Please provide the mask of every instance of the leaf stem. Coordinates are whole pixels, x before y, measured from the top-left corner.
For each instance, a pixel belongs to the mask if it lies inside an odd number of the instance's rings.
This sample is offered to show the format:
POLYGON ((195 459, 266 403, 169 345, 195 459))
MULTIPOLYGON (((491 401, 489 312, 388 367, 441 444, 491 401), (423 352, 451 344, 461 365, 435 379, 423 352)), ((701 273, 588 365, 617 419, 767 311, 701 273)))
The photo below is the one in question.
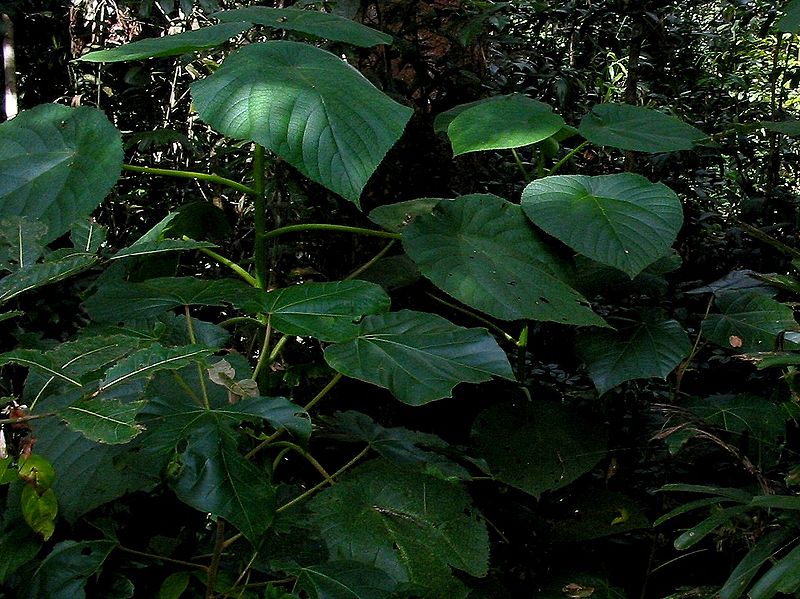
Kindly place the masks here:
POLYGON ((517 346, 519 345, 517 339, 512 336, 495 324, 480 315, 458 305, 449 302, 431 293, 427 292, 427 295, 436 301, 447 307, 458 311, 471 317, 485 325, 491 330, 503 337, 504 340, 517 346))
POLYGON ((304 224, 291 225, 274 229, 266 233, 263 237, 264 240, 276 237, 282 235, 295 232, 320 231, 342 232, 387 238, 396 240, 401 239, 401 234, 390 232, 351 226, 322 223, 310 223, 304 224))
POLYGON ((526 362, 529 328, 529 324, 526 322, 523 326, 519 339, 517 342, 518 351, 517 380, 523 384, 526 376, 526 362))
POLYGON ((240 316, 236 317, 233 317, 220 322, 217 326, 224 327, 239 324, 252 324, 256 326, 263 327, 264 323, 256 318, 245 316, 240 316))
MULTIPOLYGON (((203 405, 206 409, 210 409, 210 404, 203 369, 201 362, 196 362, 197 372, 203 400, 203 405)), ((191 344, 197 344, 197 341, 190 313, 190 309, 188 305, 184 305, 184 311, 188 336, 191 344)))
POLYGON ((264 147, 259 144, 255 144, 253 156, 253 178, 255 195, 254 204, 255 250, 254 258, 255 268, 255 286, 262 289, 266 289, 268 285, 268 258, 266 245, 264 242, 266 238, 266 192, 264 174, 265 169, 264 154, 264 147))
POLYGON ((531 182, 532 178, 530 174, 527 170, 524 165, 519 154, 515 148, 511 148, 512 155, 526 183, 531 182))
POLYGON ((386 246, 368 261, 356 269, 344 278, 344 280, 351 280, 356 278, 386 255, 396 242, 393 238, 386 246))
POLYGON ((212 183, 220 184, 249 195, 255 195, 255 190, 245 185, 218 175, 189 171, 136 166, 128 164, 123 164, 123 170, 131 172, 155 175, 202 180, 212 183))
POLYGON ((308 461, 323 477, 329 484, 334 484, 330 474, 325 469, 312 455, 296 444, 288 441, 280 441, 274 444, 276 446, 280 446, 295 451, 308 461))
POLYGON ((222 554, 224 547, 224 534, 225 526, 223 518, 218 518, 217 523, 215 537, 215 543, 210 564, 207 570, 206 592, 205 599, 212 599, 214 595, 214 589, 216 585, 216 581, 222 554))
POLYGON ((202 570, 207 572, 209 568, 204 565, 187 561, 181 560, 146 552, 144 552, 129 548, 119 544, 115 547, 124 552, 134 555, 184 566, 202 570))
POLYGON ((591 142, 585 141, 569 152, 550 169, 547 173, 548 177, 553 175, 560 170, 561 167, 565 164, 574 156, 591 142))
POLYGON ((260 373, 267 362, 269 358, 272 329, 269 318, 268 317, 264 333, 264 338, 256 366, 253 373, 253 379, 257 381, 260 373))
MULTIPOLYGON (((241 266, 229 259, 208 248, 197 248, 200 252, 233 271, 249 284, 252 286, 257 287, 257 280, 243 268, 241 266)), ((183 240, 188 240, 188 236, 183 236, 183 240)))
MULTIPOLYGON (((276 513, 282 512, 312 495, 325 486, 328 482, 326 479, 288 502, 276 509, 276 513)), ((346 464, 329 477, 335 479, 346 471, 353 467, 356 463, 368 453, 370 446, 368 445, 346 464)))

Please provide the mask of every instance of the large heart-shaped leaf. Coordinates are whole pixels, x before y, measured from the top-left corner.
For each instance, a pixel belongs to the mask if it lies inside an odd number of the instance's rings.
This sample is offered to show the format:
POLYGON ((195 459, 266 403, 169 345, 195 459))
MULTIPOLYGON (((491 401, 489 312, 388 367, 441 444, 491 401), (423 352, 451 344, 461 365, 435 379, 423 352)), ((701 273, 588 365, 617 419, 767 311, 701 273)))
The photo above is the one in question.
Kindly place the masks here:
POLYGON ((694 145, 708 137, 701 131, 676 118, 652 109, 622 104, 601 104, 596 106, 582 119, 579 129, 580 134, 594 144, 615 147, 620 149, 654 153, 693 149, 694 145))
POLYGON ((389 149, 399 138, 412 113, 411 109, 398 104, 380 92, 354 69, 335 55, 308 45, 285 40, 248 45, 229 56, 214 74, 192 85, 194 105, 203 120, 225 135, 256 142, 273 151, 307 176, 358 205, 362 189, 389 149))
POLYGON ((389 309, 390 299, 384 290, 378 285, 364 281, 339 281, 327 283, 307 283, 268 292, 262 309, 270 315, 270 324, 276 329, 286 334, 315 337, 324 341, 341 341, 355 337, 358 333, 358 326, 354 321, 365 315, 383 313, 389 309))
POLYGON ((391 36, 352 20, 330 13, 313 10, 301 10, 290 8, 275 8, 260 6, 217 12, 213 16, 223 22, 238 21, 247 21, 251 23, 289 31, 295 31, 319 37, 363 47, 370 47, 382 44, 389 44, 393 41, 391 36))
POLYGON ((794 318, 793 310, 788 306, 760 293, 751 291, 723 292, 716 296, 715 304, 721 313, 709 315, 702 323, 701 330, 704 336, 720 346, 743 352, 755 352, 772 351, 775 347, 777 336, 783 332, 797 330, 797 323, 794 318))
POLYGON ((37 220, 47 226, 45 241, 51 241, 66 232, 73 223, 87 216, 100 204, 117 180, 121 172, 123 153, 120 133, 99 110, 87 107, 73 108, 52 104, 47 104, 22 112, 15 118, 0 124, 0 217, 24 217, 37 220))
POLYGON ((663 184, 653 184, 645 178, 630 172, 603 176, 553 176, 534 181, 525 188, 522 197, 523 210, 532 222, 576 251, 594 260, 623 270, 632 278, 650 264, 667 254, 683 222, 683 215, 680 202, 676 194, 663 184))
POLYGON ((400 401, 412 405, 419 405, 450 396, 453 388, 460 382, 481 382, 489 380, 494 376, 513 379, 513 373, 505 354, 485 329, 466 329, 455 325, 443 318, 433 314, 405 310, 398 312, 365 317, 359 326, 358 336, 348 341, 329 346, 325 351, 325 359, 331 367, 345 375, 389 389, 400 401))
POLYGON ((143 39, 113 48, 91 52, 83 55, 77 60, 92 62, 120 62, 178 55, 216 47, 250 28, 252 24, 243 19, 236 19, 240 22, 232 22, 200 28, 196 30, 155 38, 143 39))
POLYGON ((356 469, 345 479, 316 496, 309 504, 315 521, 319 524, 333 559, 366 563, 385 571, 394 578, 436 588, 450 583, 449 566, 476 576, 485 576, 488 568, 488 536, 485 526, 472 506, 468 493, 461 486, 415 472, 398 469, 378 459, 356 469))
POLYGON ((686 333, 677 321, 671 320, 656 320, 643 322, 614 332, 597 330, 582 332, 577 341, 578 354, 586 364, 590 375, 600 394, 604 393, 620 383, 630 380, 654 377, 664 378, 675 369, 691 350, 691 343, 686 333))
POLYGON ((529 319, 554 321, 567 324, 603 325, 604 321, 592 311, 586 299, 565 282, 567 267, 556 257, 536 234, 519 206, 492 195, 475 195, 438 203, 431 214, 418 216, 403 230, 403 244, 408 254, 418 265, 422 273, 436 285, 457 299, 494 317, 506 320, 529 319))
POLYGON ((559 131, 565 124, 562 118, 554 113, 549 105, 531 99, 518 93, 495 98, 471 106, 453 118, 447 128, 447 134, 451 141, 454 155, 484 150, 516 148, 529 145, 544 140, 559 131))
POLYGON ((494 405, 481 413, 474 423, 472 433, 478 447, 479 455, 486 460, 495 478, 537 497, 545 491, 557 489, 567 485, 594 467, 606 453, 607 432, 602 423, 596 422, 585 414, 559 404, 538 401, 531 404, 503 403, 494 405))

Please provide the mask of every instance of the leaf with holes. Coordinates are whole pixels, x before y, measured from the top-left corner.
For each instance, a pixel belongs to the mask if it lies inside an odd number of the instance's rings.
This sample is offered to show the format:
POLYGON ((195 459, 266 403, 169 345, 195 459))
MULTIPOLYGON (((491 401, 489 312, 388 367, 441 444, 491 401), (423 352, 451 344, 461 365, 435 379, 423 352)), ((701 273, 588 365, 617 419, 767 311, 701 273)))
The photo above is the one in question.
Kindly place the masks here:
POLYGON ((733 348, 731 341, 735 336, 735 349, 743 353, 775 350, 778 335, 786 331, 796 331, 797 327, 793 311, 790 307, 760 293, 751 291, 718 293, 715 302, 720 313, 711 314, 702 322, 701 331, 706 338, 723 347, 733 348))
POLYGON ((251 140, 276 153, 308 177, 358 205, 361 191, 389 149, 399 139, 413 111, 393 101, 379 91, 359 73, 335 55, 309 45, 286 41, 270 41, 246 46, 231 54, 214 74, 192 85, 193 102, 201 118, 218 131, 233 138, 251 140))
POLYGON ((78 401, 61 411, 60 415, 71 429, 80 432, 87 438, 97 442, 111 444, 123 444, 128 442, 141 432, 143 427, 135 422, 135 418, 146 402, 138 401, 124 403, 118 400, 107 400, 94 398, 78 401))
POLYGON ((405 310, 398 312, 365 317, 359 326, 358 334, 351 340, 329 346, 325 351, 325 359, 331 367, 345 375, 389 389, 400 401, 412 405, 419 405, 450 396, 454 387, 461 382, 477 383, 490 380, 494 376, 513 380, 514 376, 505 354, 485 329, 466 329, 455 325, 443 318, 433 314, 405 310))
POLYGON ((43 241, 49 242, 67 232, 73 223, 87 216, 100 204, 120 176, 123 157, 121 135, 100 110, 86 107, 73 108, 52 104, 45 104, 23 112, 13 119, 0 124, 0 218, 25 217, 43 223, 48 229, 43 241))
POLYGON ((708 136, 696 128, 676 118, 652 109, 624 104, 598 104, 582 119, 579 129, 580 134, 596 145, 611 146, 619 149, 655 153, 694 149, 695 144, 705 140, 708 136))
POLYGON ((330 13, 313 10, 299 10, 291 8, 275 8, 260 6, 253 6, 245 8, 217 12, 213 16, 223 22, 244 21, 273 28, 299 32, 330 40, 343 42, 362 47, 370 47, 382 44, 389 44, 393 41, 391 36, 352 20, 330 13))
POLYGON ((654 320, 641 322, 629 327, 615 331, 603 331, 599 330, 582 332, 577 341, 577 353, 586 364, 590 375, 600 395, 624 381, 653 377, 666 378, 691 351, 691 343, 688 336, 679 323, 673 320, 654 320))
POLYGON ((403 244, 408 254, 424 275, 440 288, 463 303, 502 320, 530 319, 555 321, 560 323, 603 326, 604 320, 592 311, 587 301, 566 282, 568 267, 548 247, 533 229, 519 206, 493 195, 471 195, 438 204, 430 215, 418 215, 403 231, 403 244))
POLYGON ((632 278, 653 262, 668 254, 683 222, 682 207, 676 194, 663 184, 654 184, 638 174, 622 173, 602 176, 553 176, 534 181, 525 188, 522 197, 523 210, 533 223, 584 256, 624 271, 632 278))
POLYGON ((113 48, 86 53, 77 59, 81 61, 96 62, 120 62, 146 59, 151 58, 173 56, 214 48, 223 44, 230 39, 251 28, 251 24, 243 19, 238 19, 239 22, 218 24, 173 35, 169 35, 157 38, 142 39, 113 48))

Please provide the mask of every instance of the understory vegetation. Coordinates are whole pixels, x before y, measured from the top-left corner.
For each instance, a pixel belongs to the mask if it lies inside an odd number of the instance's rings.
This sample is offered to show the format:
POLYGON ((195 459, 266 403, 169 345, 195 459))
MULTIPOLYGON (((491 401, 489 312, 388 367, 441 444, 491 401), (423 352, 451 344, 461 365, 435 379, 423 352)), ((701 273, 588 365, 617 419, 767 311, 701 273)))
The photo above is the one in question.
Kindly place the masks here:
POLYGON ((800 595, 800 331, 794 312, 799 299, 800 0, 630 1, 349 0, 246 3, 224 0, 14 1, 0 2, 7 91, 17 87, 19 114, 7 93, 0 147, 0 597, 426 599, 535 597, 764 599, 800 595))

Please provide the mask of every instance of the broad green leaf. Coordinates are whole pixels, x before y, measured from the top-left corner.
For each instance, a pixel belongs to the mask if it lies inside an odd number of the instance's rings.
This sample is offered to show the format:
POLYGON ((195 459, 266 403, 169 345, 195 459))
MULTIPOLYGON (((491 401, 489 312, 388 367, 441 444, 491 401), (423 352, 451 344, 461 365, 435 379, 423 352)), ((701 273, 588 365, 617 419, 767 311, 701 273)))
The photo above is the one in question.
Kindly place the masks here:
POLYGON ((48 377, 53 377, 63 382, 75 387, 81 387, 82 385, 78 379, 63 373, 61 367, 53 363, 52 358, 44 353, 37 350, 32 350, 20 349, 0 354, 0 366, 9 363, 14 363, 37 371, 48 377))
POLYGON ((522 199, 523 210, 533 223, 577 252, 597 261, 624 271, 632 278, 653 262, 669 253, 683 222, 682 206, 676 194, 663 184, 654 184, 645 178, 631 173, 620 173, 606 176, 560 176, 546 177, 530 183, 523 192, 522 199))
POLYGON ((21 113, 15 118, 0 124, 0 218, 17 216, 37 220, 48 227, 44 241, 52 241, 67 231, 73 223, 89 215, 102 201, 119 177, 123 159, 120 133, 99 110, 86 107, 73 108, 52 104, 45 104, 21 113))
POLYGON ((251 28, 251 24, 243 19, 237 19, 238 22, 231 22, 204 27, 198 29, 177 34, 139 40, 109 49, 90 52, 81 56, 76 60, 91 62, 121 62, 179 55, 214 48, 223 44, 230 39, 251 28))
POLYGON ((25 586, 23 597, 30 599, 40 599, 44 597, 51 599, 82 599, 86 597, 85 589, 88 579, 98 573, 102 565, 115 546, 115 542, 102 540, 81 542, 65 541, 57 544, 41 563, 25 586))
POLYGON ((450 396, 453 388, 460 382, 477 383, 490 380, 494 376, 513 379, 513 373, 505 354, 485 329, 466 329, 453 324, 443 318, 433 314, 405 310, 398 312, 365 317, 359 325, 358 335, 351 340, 329 346, 325 351, 325 359, 331 367, 345 375, 389 389, 400 401, 412 405, 419 405, 450 396))
POLYGON ((447 132, 452 144, 454 156, 484 150, 515 148, 530 145, 548 138, 560 130, 565 124, 562 118, 554 113, 549 105, 537 101, 520 94, 512 94, 474 105, 459 113, 448 125, 447 132))
POLYGON ((752 587, 748 593, 749 599, 770 599, 779 593, 794 594, 800 587, 800 545, 796 545, 790 552, 771 567, 752 587))
POLYGON ((777 21, 776 25, 779 30, 783 32, 792 33, 800 32, 800 0, 790 0, 784 5, 783 9, 784 15, 777 21))
POLYGON ((580 134, 595 145, 610 146, 621 149, 653 153, 678 151, 692 149, 696 144, 709 137, 701 131, 676 118, 652 109, 622 104, 598 104, 582 119, 579 129, 580 134))
POLYGON ((530 404, 501 403, 482 411, 474 422, 472 434, 478 449, 478 455, 487 461, 494 478, 539 498, 543 492, 564 487, 593 468, 606 454, 607 432, 603 424, 590 419, 587 415, 562 405, 540 401, 530 404))
POLYGON ((365 563, 385 571, 399 581, 407 581, 428 587, 447 586, 451 578, 449 566, 474 576, 485 577, 488 567, 489 547, 486 527, 472 506, 468 493, 460 486, 412 471, 400 470, 379 460, 375 460, 359 467, 335 485, 318 494, 309 503, 313 522, 318 524, 333 559, 365 563))
POLYGON ((146 402, 142 401, 123 403, 118 400, 92 399, 87 399, 75 403, 63 410, 60 415, 71 429, 80 432, 86 437, 94 441, 111 444, 123 444, 128 442, 142 431, 142 426, 135 422, 136 415, 146 402))
POLYGON ((272 41, 245 46, 228 57, 214 74, 192 85, 193 102, 201 118, 218 131, 233 138, 251 140, 276 153, 308 177, 358 205, 362 189, 389 149, 399 139, 413 111, 393 101, 376 89, 359 73, 335 55, 309 45, 286 41, 272 41))
POLYGON ((263 311, 268 314, 271 326, 279 331, 291 335, 314 337, 324 341, 340 341, 350 339, 358 335, 359 327, 356 321, 367 314, 380 314, 387 311, 390 305, 390 298, 380 286, 364 281, 339 281, 327 283, 307 283, 273 290, 268 293, 262 306, 263 311))
POLYGON ((179 599, 188 586, 190 579, 190 573, 183 571, 173 573, 166 577, 160 586, 158 599, 179 599))
POLYGON ((395 232, 399 232, 418 216, 425 214, 430 214, 435 206, 440 202, 446 200, 439 198, 420 198, 417 199, 390 204, 374 208, 368 215, 369 219, 385 229, 395 232))
POLYGON ((103 393, 113 387, 137 378, 149 377, 162 370, 178 370, 186 365, 203 361, 215 351, 200 344, 173 348, 165 348, 158 343, 154 344, 135 353, 125 358, 116 364, 107 371, 95 394, 103 393))
POLYGON ((23 516, 27 524, 46 541, 51 537, 55 530, 55 521, 58 511, 58 502, 55 492, 50 488, 38 493, 33 485, 24 485, 21 495, 21 504, 23 516))
POLYGON ((42 223, 25 217, 11 217, 0 220, 0 255, 2 259, 0 269, 17 270, 32 266, 41 256, 44 250, 41 240, 48 228, 42 223))
POLYGON ((400 427, 386 428, 376 423, 368 416, 359 412, 350 411, 333 415, 333 422, 335 426, 332 432, 333 436, 347 441, 360 442, 367 442, 371 448, 387 461, 404 468, 417 468, 430 475, 449 480, 465 480, 471 478, 466 469, 436 450, 447 451, 450 456, 454 448, 435 435, 414 431, 400 427))
POLYGON ((717 510, 710 516, 686 531, 674 540, 674 547, 679 550, 684 550, 690 548, 718 528, 736 516, 750 509, 748 505, 739 505, 717 510))
POLYGON ((716 306, 721 313, 708 315, 702 323, 701 330, 706 338, 723 347, 735 349, 742 352, 770 351, 774 349, 778 335, 786 331, 795 331, 797 327, 792 308, 757 292, 746 291, 742 292, 725 292, 716 296, 716 306))
POLYGON ((223 22, 236 21, 244 21, 273 28, 299 32, 330 40, 343 42, 362 47, 370 47, 382 44, 391 44, 392 37, 355 21, 330 13, 314 10, 300 10, 289 8, 274 8, 259 6, 253 6, 245 8, 218 12, 212 16, 223 22))
POLYGON ((787 530, 774 530, 761 537, 738 564, 729 577, 720 591, 719 595, 720 599, 737 599, 742 596, 746 588, 761 568, 763 564, 773 557, 787 540, 789 535, 787 530))
POLYGON ((7 301, 26 291, 65 279, 95 264, 98 259, 92 254, 76 253, 51 262, 37 263, 16 271, 0 279, 0 304, 7 301))
POLYGON ((4 584, 12 574, 22 566, 35 558, 42 545, 42 540, 22 519, 16 518, 0 534, 0 580, 0 584, 4 584))
POLYGON ((124 258, 162 253, 174 251, 185 251, 194 249, 218 247, 214 243, 201 241, 176 239, 163 239, 163 240, 151 242, 137 243, 119 251, 109 258, 113 260, 124 258))
POLYGON ((519 207, 494 195, 475 195, 439 203, 430 215, 420 215, 403 230, 403 245, 424 276, 459 301, 499 319, 508 320, 528 319, 553 321, 566 324, 604 326, 604 320, 594 313, 586 300, 563 280, 568 268, 549 249, 537 235, 519 207))
POLYGON ((587 366, 590 376, 601 395, 622 382, 638 379, 656 377, 665 379, 691 351, 691 343, 688 336, 679 323, 673 320, 642 321, 633 326, 616 331, 594 330, 581 332, 576 343, 578 354, 587 366))
POLYGON ((101 322, 115 322, 154 317, 178 307, 192 305, 220 306, 228 304, 241 308, 252 305, 254 312, 263 301, 265 293, 235 279, 204 280, 191 277, 164 277, 151 279, 137 283, 122 281, 108 281, 93 295, 87 299, 84 305, 92 318, 101 322), (125 305, 125 311, 120 310, 121 305, 125 305))
POLYGON ((353 562, 330 562, 326 564, 301 568, 292 592, 304 591, 310 599, 391 599, 397 596, 393 593, 398 583, 386 572, 368 564, 353 562))

